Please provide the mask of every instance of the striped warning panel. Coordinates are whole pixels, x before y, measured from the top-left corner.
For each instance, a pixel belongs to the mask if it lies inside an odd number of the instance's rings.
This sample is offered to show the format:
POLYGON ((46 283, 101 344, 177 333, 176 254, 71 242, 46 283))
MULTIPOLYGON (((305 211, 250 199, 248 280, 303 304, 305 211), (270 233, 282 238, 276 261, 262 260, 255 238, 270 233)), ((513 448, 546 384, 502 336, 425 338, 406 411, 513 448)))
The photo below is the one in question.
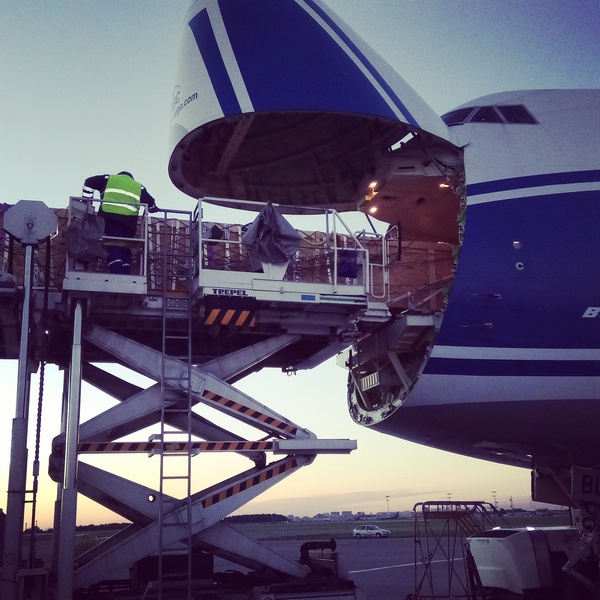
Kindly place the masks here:
POLYGON ((228 308, 213 308, 208 310, 207 310, 204 322, 205 325, 231 325, 237 327, 254 327, 255 323, 255 320, 253 311, 228 308))
POLYGON ((249 477, 225 489, 202 500, 202 506, 206 508, 210 507, 239 493, 249 489, 272 478, 294 469, 298 467, 298 463, 296 459, 292 458, 290 459, 285 459, 275 464, 257 475, 249 477))
POLYGON ((297 428, 287 423, 264 414, 251 408, 212 392, 207 391, 203 394, 203 398, 216 403, 233 411, 238 412, 258 422, 259 424, 268 426, 293 436, 297 434, 297 428))
MULTIPOLYGON (((237 452, 260 451, 271 451, 273 448, 273 442, 265 441, 219 441, 215 442, 194 442, 190 444, 183 442, 171 442, 165 443, 164 448, 165 452, 201 452, 214 451, 237 452)), ((156 441, 154 442, 116 442, 80 443, 78 447, 78 453, 156 453, 161 451, 162 447, 161 442, 156 441)))

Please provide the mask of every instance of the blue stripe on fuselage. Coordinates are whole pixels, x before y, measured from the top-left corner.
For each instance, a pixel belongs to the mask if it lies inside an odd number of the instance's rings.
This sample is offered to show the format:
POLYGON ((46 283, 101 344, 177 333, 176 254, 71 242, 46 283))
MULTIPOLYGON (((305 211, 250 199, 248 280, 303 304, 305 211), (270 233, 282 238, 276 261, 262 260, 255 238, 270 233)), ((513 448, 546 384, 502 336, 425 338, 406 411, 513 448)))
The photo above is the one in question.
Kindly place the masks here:
POLYGON ((231 82, 221 55, 211 23, 206 8, 191 19, 189 24, 197 44, 222 110, 225 115, 238 114, 242 111, 231 82))
POLYGON ((363 65, 385 91, 400 111, 406 117, 408 123, 419 127, 417 122, 408 109, 387 82, 361 51, 328 15, 312 0, 305 0, 306 4, 310 6, 336 33, 360 60, 363 65))
POLYGON ((542 360, 455 359, 449 358, 429 358, 423 373, 427 374, 452 375, 508 377, 596 377, 600 376, 600 363, 596 361, 542 360))
POLYGON ((496 192, 554 185, 581 183, 600 181, 600 170, 587 170, 583 171, 578 171, 542 174, 510 178, 467 185, 467 197, 496 192))
POLYGON ((468 206, 463 244, 445 315, 437 340, 438 344, 450 346, 520 348, 600 348, 600 319, 582 318, 587 308, 600 306, 600 261, 598 239, 600 219, 600 198, 597 190, 531 196, 468 206))
POLYGON ((374 115, 398 120, 391 108, 342 48, 297 3, 278 0, 222 0, 219 4, 229 39, 255 112, 278 110, 327 111, 374 115))

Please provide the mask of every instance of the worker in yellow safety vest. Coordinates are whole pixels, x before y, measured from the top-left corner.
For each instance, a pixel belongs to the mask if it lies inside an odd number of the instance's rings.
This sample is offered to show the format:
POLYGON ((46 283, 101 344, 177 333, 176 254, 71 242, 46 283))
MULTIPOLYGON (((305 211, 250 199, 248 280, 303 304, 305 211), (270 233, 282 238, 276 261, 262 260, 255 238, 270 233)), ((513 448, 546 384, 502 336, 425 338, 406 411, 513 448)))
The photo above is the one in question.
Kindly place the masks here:
MULTIPOLYGON (((117 174, 106 174, 89 177, 84 181, 82 197, 88 199, 93 198, 94 191, 98 191, 103 202, 97 213, 105 219, 105 235, 112 237, 134 238, 136 231, 140 204, 147 204, 149 212, 159 212, 154 199, 142 184, 136 181, 129 172, 122 171, 117 174)), ((130 274, 131 268, 131 250, 128 246, 112 245, 107 247, 108 259, 108 265, 111 273, 122 274, 130 274)))

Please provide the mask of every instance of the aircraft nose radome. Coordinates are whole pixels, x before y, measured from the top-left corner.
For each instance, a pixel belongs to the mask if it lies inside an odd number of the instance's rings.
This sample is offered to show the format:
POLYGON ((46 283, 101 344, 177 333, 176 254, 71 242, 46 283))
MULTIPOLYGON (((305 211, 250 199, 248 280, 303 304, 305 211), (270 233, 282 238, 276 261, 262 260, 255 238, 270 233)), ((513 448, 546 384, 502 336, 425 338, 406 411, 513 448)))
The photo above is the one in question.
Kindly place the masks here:
POLYGON ((269 187, 288 194, 293 186, 303 185, 302 198, 288 203, 320 203, 349 200, 353 194, 339 182, 350 179, 351 188, 381 154, 411 131, 425 130, 448 141, 448 131, 444 123, 401 77, 332 12, 323 3, 313 0, 207 0, 195 3, 188 15, 178 78, 173 92, 170 173, 175 184, 188 194, 227 195, 261 200, 261 191, 252 178, 241 182, 237 172, 275 161, 285 183, 273 182, 269 187), (297 159, 310 153, 324 172, 307 178, 306 163, 297 159), (237 189, 225 180, 236 173, 237 189), (281 123, 273 118, 273 113, 282 114, 281 123), (269 115, 268 126, 260 117, 269 115), (280 154, 272 156, 275 144, 280 154), (251 117, 250 121, 241 119, 242 114, 251 117))

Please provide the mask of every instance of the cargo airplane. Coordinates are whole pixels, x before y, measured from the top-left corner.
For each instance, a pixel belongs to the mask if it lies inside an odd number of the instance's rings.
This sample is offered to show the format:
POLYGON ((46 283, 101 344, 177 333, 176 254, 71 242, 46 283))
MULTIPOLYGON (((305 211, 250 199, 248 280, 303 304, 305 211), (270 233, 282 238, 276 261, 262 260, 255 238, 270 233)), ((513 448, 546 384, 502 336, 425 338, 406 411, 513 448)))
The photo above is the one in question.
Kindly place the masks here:
POLYGON ((399 75, 320 0, 202 0, 190 8, 173 103, 169 173, 174 184, 189 196, 232 207, 236 201, 276 202, 282 213, 305 213, 316 207, 361 211, 389 225, 383 239, 394 252, 388 255, 385 303, 388 317, 376 326, 363 327, 341 356, 349 372, 349 411, 356 422, 383 433, 455 453, 531 469, 535 475, 533 493, 536 500, 576 506, 584 511, 588 547, 600 539, 593 507, 600 507, 600 435, 600 262, 596 256, 600 218, 600 89, 560 89, 507 91, 474 99, 439 117, 399 75))

